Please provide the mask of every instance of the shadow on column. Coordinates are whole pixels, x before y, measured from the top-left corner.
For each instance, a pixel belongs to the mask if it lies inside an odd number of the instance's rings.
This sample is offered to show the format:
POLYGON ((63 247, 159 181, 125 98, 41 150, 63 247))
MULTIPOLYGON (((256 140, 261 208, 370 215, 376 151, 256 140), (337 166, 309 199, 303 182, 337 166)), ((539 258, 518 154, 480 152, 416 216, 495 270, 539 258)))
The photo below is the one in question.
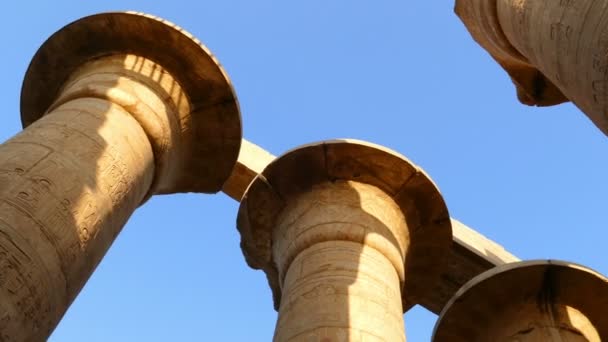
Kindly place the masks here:
POLYGON ((400 155, 379 146, 357 141, 336 140, 303 146, 284 155, 273 162, 253 181, 242 200, 237 223, 241 236, 241 246, 250 267, 265 270, 274 297, 275 309, 280 310, 274 341, 358 341, 365 340, 394 341, 405 340, 403 322, 403 302, 416 303, 416 298, 432 290, 439 277, 452 241, 449 216, 441 196, 432 182, 423 172, 400 155))
POLYGON ((517 341, 579 341, 596 342, 608 340, 608 317, 605 312, 608 305, 608 279, 594 271, 576 264, 553 260, 533 260, 502 265, 485 272, 471 280, 460 289, 448 303, 442 312, 434 329, 433 342, 517 341))
POLYGON ((237 157, 241 138, 238 105, 229 81, 210 53, 188 34, 173 25, 152 17, 131 13, 109 13, 84 18, 65 27, 45 42, 30 64, 22 90, 22 121, 26 129, 0 146, 0 341, 41 341, 46 340, 135 209, 153 194, 181 192, 218 192, 229 174, 237 157))

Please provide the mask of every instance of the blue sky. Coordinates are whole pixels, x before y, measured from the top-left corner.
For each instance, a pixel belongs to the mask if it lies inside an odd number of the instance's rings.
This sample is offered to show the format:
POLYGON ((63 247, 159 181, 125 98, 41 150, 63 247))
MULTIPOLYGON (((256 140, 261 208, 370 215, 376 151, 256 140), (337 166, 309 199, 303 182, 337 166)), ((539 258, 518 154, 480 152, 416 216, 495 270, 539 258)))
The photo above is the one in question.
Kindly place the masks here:
MULTIPOLYGON (((451 215, 498 242, 522 259, 551 258, 579 262, 607 275, 605 205, 608 139, 571 103, 549 108, 528 107, 518 104, 512 84, 503 71, 472 40, 453 12, 451 1, 377 1, 347 0, 293 2, 279 1, 115 1, 56 1, 50 2, 14 1, 3 4, 4 17, 0 24, 3 75, 0 94, 4 107, 0 135, 2 142, 20 131, 19 94, 23 76, 32 55, 46 38, 65 24, 88 14, 113 10, 136 10, 160 16, 185 28, 206 44, 220 60, 233 81, 241 105, 245 137, 277 155, 303 143, 333 138, 357 138, 384 145, 405 155, 426 170, 442 190, 451 215)), ((276 317, 263 272, 248 269, 241 254, 235 222, 238 204, 224 195, 180 194, 153 198, 135 213, 52 336, 51 341, 270 341, 276 317)), ((428 341, 436 317, 418 307, 405 316, 408 341, 428 341)))

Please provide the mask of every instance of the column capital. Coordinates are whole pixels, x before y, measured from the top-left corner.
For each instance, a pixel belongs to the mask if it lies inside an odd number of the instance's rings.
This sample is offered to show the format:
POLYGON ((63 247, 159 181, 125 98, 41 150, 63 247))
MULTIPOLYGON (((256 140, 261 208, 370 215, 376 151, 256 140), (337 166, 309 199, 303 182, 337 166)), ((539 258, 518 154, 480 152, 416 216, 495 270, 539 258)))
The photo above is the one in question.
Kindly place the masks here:
POLYGON ((515 340, 521 341, 556 340, 555 336, 569 335, 587 338, 584 341, 602 341, 608 339, 608 317, 605 312, 608 305, 608 279, 595 271, 580 265, 564 261, 550 260, 533 260, 506 264, 493 268, 472 279, 459 290, 446 305, 441 313, 434 330, 432 341, 441 342, 500 340, 509 336, 515 340), (539 336, 551 332, 551 337, 539 336))
POLYGON ((475 41, 485 49, 507 73, 515 85, 519 101, 527 105, 549 106, 569 101, 558 87, 519 51, 507 38, 499 20, 496 0, 455 0, 455 12, 461 20, 475 41))
MULTIPOLYGON (((21 117, 24 128, 29 126, 48 112, 62 94, 67 82, 82 66, 104 57, 119 55, 132 55, 147 60, 157 63, 159 67, 151 69, 159 75, 153 80, 152 72, 143 75, 142 70, 136 70, 137 62, 132 69, 140 77, 149 77, 161 97, 173 98, 173 105, 187 110, 178 111, 180 116, 174 119, 177 125, 170 128, 171 141, 159 141, 156 145, 169 144, 179 145, 179 149, 163 162, 163 168, 171 167, 170 178, 154 182, 160 184, 152 193, 192 192, 218 192, 229 176, 238 156, 242 134, 238 102, 230 80, 219 63, 207 48, 191 35, 175 25, 155 17, 135 12, 112 12, 92 15, 78 20, 64 27, 50 37, 36 53, 27 70, 21 92, 21 117), (163 76, 166 72, 178 84, 174 87, 163 85, 163 76), (177 90, 184 94, 176 95, 188 101, 183 105, 172 92, 177 90)), ((157 137, 143 126, 151 140, 165 138, 157 137)), ((85 94, 92 98, 99 94, 85 94)), ((157 167, 159 158, 155 151, 157 167)), ((126 79, 133 76, 125 73, 126 79)))
POLYGON ((384 147, 357 140, 330 140, 302 146, 286 153, 272 162, 251 183, 241 202, 238 215, 237 226, 241 234, 241 246, 247 262, 252 268, 264 270, 273 293, 275 308, 279 307, 281 295, 278 272, 272 253, 272 238, 277 218, 288 201, 322 183, 341 181, 353 181, 374 186, 386 193, 399 207, 406 219, 409 237, 405 270, 406 285, 404 301, 415 303, 417 297, 431 291, 441 272, 452 241, 449 213, 441 195, 432 180, 418 167, 401 155, 384 147))

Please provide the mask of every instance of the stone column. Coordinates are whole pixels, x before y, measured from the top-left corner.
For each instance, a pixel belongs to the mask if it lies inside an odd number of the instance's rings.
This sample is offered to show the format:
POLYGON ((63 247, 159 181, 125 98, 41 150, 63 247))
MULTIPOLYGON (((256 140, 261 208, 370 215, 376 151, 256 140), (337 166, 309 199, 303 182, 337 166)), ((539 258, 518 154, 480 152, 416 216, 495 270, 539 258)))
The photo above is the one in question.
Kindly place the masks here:
POLYGON ((585 267, 567 262, 547 260, 512 263, 496 267, 474 278, 462 287, 446 305, 435 327, 433 342, 517 341, 526 342, 547 341, 598 342, 608 340, 608 317, 605 312, 608 307, 608 279, 601 275, 585 267))
POLYGON ((249 266, 265 271, 274 296, 275 308, 280 312, 273 341, 405 341, 403 318, 403 304, 410 305, 433 288, 438 279, 451 243, 451 225, 447 209, 435 185, 422 171, 403 157, 389 150, 363 142, 340 140, 307 145, 292 151, 275 160, 253 181, 242 200, 238 217, 238 227, 241 234, 241 246, 249 266))
POLYGON ((173 25, 148 16, 131 13, 111 13, 87 17, 66 26, 45 42, 30 64, 22 89, 22 118, 25 130, 0 146, 0 341, 39 341, 46 340, 135 209, 152 194, 190 191, 218 192, 236 161, 241 138, 238 106, 229 81, 208 51, 189 35, 173 25))
POLYGON ((608 22, 604 13, 608 7, 608 2, 601 0, 557 0, 553 1, 533 0, 456 0, 456 11, 475 40, 482 45, 509 74, 516 85, 519 98, 522 102, 531 105, 551 105, 570 100, 580 108, 604 133, 608 134, 608 29, 608 22))

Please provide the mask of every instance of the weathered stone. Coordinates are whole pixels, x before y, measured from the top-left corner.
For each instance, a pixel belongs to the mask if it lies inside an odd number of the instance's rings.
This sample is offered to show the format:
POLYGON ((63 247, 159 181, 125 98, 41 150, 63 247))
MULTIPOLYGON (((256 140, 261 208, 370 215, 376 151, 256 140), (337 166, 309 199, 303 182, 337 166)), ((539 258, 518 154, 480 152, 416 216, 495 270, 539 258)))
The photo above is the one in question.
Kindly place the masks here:
POLYGON ((46 41, 34 58, 28 70, 22 92, 22 117, 25 130, 0 146, 0 312, 0 341, 41 341, 46 340, 135 209, 152 194, 188 191, 215 192, 221 189, 236 160, 241 139, 238 106, 230 84, 223 71, 204 47, 181 29, 155 18, 133 13, 111 13, 87 17, 65 27, 46 41))
MULTIPOLYGON (((438 314, 447 302, 462 285, 477 275, 495 266, 520 260, 511 254, 498 244, 488 239, 476 231, 466 226, 455 219, 451 219, 453 232, 453 241, 448 259, 448 264, 441 276, 441 281, 430 291, 426 291, 425 295, 417 297, 415 302, 408 301, 405 305, 404 310, 408 309, 415 304, 419 304, 431 311, 438 314)), ((224 185, 223 191, 233 199, 240 201, 248 186, 276 157, 260 147, 244 139, 237 163, 230 178, 224 185)), ((258 182, 255 186, 261 186, 258 182)))
POLYGON ((404 341, 402 301, 415 302, 416 298, 425 296, 439 281, 451 243, 451 220, 441 196, 432 181, 417 167, 400 155, 382 147, 358 141, 337 140, 307 145, 291 151, 275 160, 252 182, 242 200, 237 223, 241 236, 241 246, 249 266, 265 271, 274 296, 275 307, 280 311, 274 341, 342 340, 347 341, 404 341))
POLYGON ((577 341, 598 342, 608 340, 608 317, 605 312, 608 305, 608 279, 594 271, 578 265, 560 261, 547 260, 512 263, 497 267, 478 276, 462 287, 446 306, 442 312, 435 328, 433 342, 529 341, 577 341))
POLYGON ((595 124, 599 129, 608 135, 608 57, 606 53, 608 46, 608 24, 604 14, 608 6, 608 2, 601 0, 557 0, 553 1, 533 0, 456 0, 455 10, 473 37, 507 72, 515 83, 520 101, 526 104, 543 106, 556 104, 570 100, 584 112, 595 124))

